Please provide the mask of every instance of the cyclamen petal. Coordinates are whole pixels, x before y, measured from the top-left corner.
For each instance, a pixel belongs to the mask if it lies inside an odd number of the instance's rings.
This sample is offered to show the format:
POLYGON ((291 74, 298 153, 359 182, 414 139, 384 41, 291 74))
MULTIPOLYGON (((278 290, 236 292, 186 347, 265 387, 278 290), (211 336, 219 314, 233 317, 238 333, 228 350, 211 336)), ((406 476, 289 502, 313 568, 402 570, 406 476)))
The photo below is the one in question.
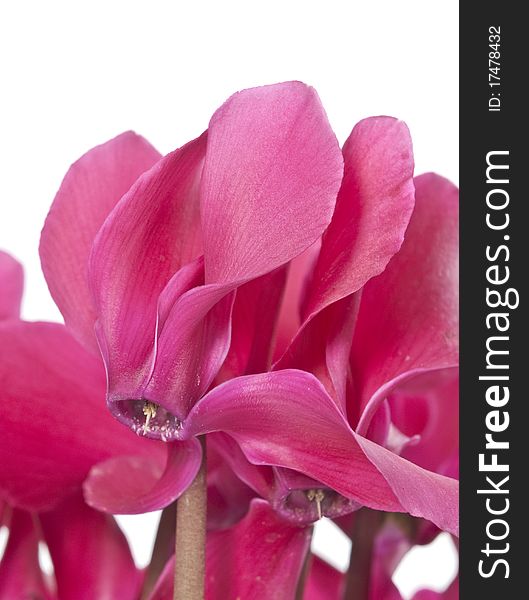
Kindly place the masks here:
POLYGON ((278 517, 265 501, 253 499, 248 515, 239 523, 228 531, 211 532, 207 545, 207 566, 206 583, 208 600, 223 600, 227 598, 252 598, 256 600, 267 600, 272 597, 278 600, 289 600, 294 597, 297 584, 305 556, 309 549, 311 534, 310 529, 296 527, 286 523, 278 517))
POLYGON ((271 271, 298 255, 318 239, 330 222, 343 172, 343 163, 337 142, 315 90, 299 82, 289 82, 245 90, 234 95, 215 113, 210 122, 207 156, 202 179, 201 204, 205 262, 207 283, 225 283, 252 279, 271 271))
MULTIPOLYGON (((342 174, 341 154, 318 97, 312 89, 300 83, 292 82, 243 91, 231 97, 215 114, 205 135, 165 158, 141 178, 118 204, 96 237, 90 261, 90 276, 99 315, 98 336, 109 374, 109 405, 116 416, 139 432, 146 401, 162 408, 146 435, 161 438, 161 422, 168 422, 163 435, 167 440, 178 438, 178 427, 194 403, 209 388, 226 357, 230 343, 232 295, 238 287, 280 268, 316 241, 330 221, 342 174), (175 292, 171 277, 179 279, 178 269, 184 266, 174 240, 188 235, 198 223, 196 196, 200 178, 200 220, 204 249, 204 284, 175 292), (207 151, 201 176, 204 147, 207 151), (183 217, 192 210, 193 220, 183 217)), ((254 367, 258 369, 267 353, 263 348, 254 367)))
POLYGON ((0 451, 0 493, 10 504, 32 510, 39 510, 50 507, 79 487, 93 464, 116 455, 148 454, 156 456, 164 445, 140 439, 115 421, 105 409, 105 374, 101 361, 83 349, 62 325, 49 323, 27 323, 19 321, 0 322, 0 378, 4 410, 0 451))
MULTIPOLYGON (((224 457, 223 453, 219 452, 219 445, 214 437, 224 434, 213 434, 207 437, 207 531, 225 529, 232 526, 241 520, 248 512, 251 500, 256 497, 256 493, 238 477, 224 457)), ((241 454, 236 443, 231 439, 232 443, 241 454)))
POLYGON ((14 510, 11 518, 8 541, 3 555, 0 561, 0 599, 36 598, 46 600, 52 600, 53 596, 51 588, 47 583, 40 567, 38 553, 39 538, 35 522, 31 514, 21 510, 14 510))
POLYGON ((342 600, 345 587, 345 575, 315 555, 312 555, 310 559, 310 567, 304 591, 303 600, 342 600))
POLYGON ((365 119, 356 125, 343 148, 345 171, 332 221, 323 238, 320 252, 303 301, 303 325, 280 361, 276 364, 276 368, 300 368, 308 370, 318 376, 346 415, 346 391, 349 353, 360 297, 357 293, 368 280, 382 272, 390 260, 400 247, 414 206, 413 155, 409 131, 404 123, 388 116, 365 119))
POLYGON ((39 249, 43 271, 51 293, 65 320, 66 325, 84 346, 97 352, 93 329, 97 315, 88 286, 87 275, 87 263, 93 241, 99 229, 112 209, 140 175, 160 159, 160 154, 143 138, 132 132, 126 132, 88 152, 72 165, 65 177, 55 198, 43 228, 39 249))
POLYGON ((143 577, 141 573, 136 567, 126 539, 113 517, 96 511, 87 506, 78 494, 64 501, 53 510, 39 515, 45 540, 53 562, 55 579, 57 584, 58 597, 62 600, 90 600, 108 598, 115 598, 121 600, 137 600, 143 577))
POLYGON ((10 255, 0 250, 0 321, 12 318, 18 318, 19 316, 24 284, 24 277, 22 265, 10 255))
POLYGON ((161 509, 172 503, 184 492, 194 479, 200 466, 202 457, 200 443, 195 439, 183 442, 176 442, 166 445, 166 453, 165 462, 157 455, 145 456, 120 456, 112 458, 93 467, 83 485, 85 499, 90 506, 102 511, 117 514, 137 514, 161 509))
MULTIPOLYGON (((309 548, 311 535, 309 529, 292 526, 278 518, 265 500, 252 500, 249 514, 235 526, 225 531, 208 533, 206 563, 206 600, 224 600, 228 598, 251 598, 255 600, 290 600, 294 597, 304 558, 309 548)), ((171 600, 173 596, 174 556, 166 566, 149 600, 171 600)))
POLYGON ((361 305, 352 346, 351 367, 358 395, 354 400, 355 406, 350 408, 361 415, 357 430, 363 436, 381 401, 389 395, 394 387, 423 372, 444 369, 458 365, 458 189, 444 178, 433 174, 427 174, 416 178, 416 206, 401 250, 392 260, 382 275, 371 280, 363 289, 361 305))
POLYGON ((205 135, 170 154, 143 175, 123 197, 102 226, 94 242, 90 256, 89 275, 98 318, 97 329, 98 338, 106 363, 109 379, 109 401, 116 395, 119 399, 135 392, 140 395, 131 397, 141 399, 141 392, 151 373, 156 344, 157 310, 160 295, 176 271, 200 252, 198 210, 198 185, 205 149, 205 135))
POLYGON ((224 380, 230 377, 267 371, 271 366, 273 343, 275 338, 278 320, 289 270, 286 266, 251 281, 237 289, 232 318, 232 331, 230 348, 223 365, 220 379, 224 380))
POLYGON ((357 291, 372 277, 382 272, 393 255, 399 250, 414 207, 413 158, 411 139, 407 126, 402 122, 390 117, 372 117, 361 121, 355 126, 343 149, 345 169, 343 180, 332 221, 323 238, 321 250, 306 300, 304 312, 307 318, 334 302, 357 291))

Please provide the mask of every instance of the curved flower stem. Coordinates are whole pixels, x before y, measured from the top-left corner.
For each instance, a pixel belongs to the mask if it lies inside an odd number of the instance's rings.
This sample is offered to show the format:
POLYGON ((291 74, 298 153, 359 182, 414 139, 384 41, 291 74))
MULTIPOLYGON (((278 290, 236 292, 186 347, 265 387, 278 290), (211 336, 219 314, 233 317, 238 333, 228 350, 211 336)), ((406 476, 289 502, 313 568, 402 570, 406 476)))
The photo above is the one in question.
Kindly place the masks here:
POLYGON ((372 557, 375 537, 380 525, 382 517, 382 513, 366 508, 361 508, 356 514, 352 538, 352 547, 350 555, 350 563, 346 581, 346 588, 343 596, 344 600, 368 600, 369 593, 372 557))
POLYGON ((201 441, 203 453, 202 463, 195 479, 190 486, 177 501, 175 557, 175 563, 174 600, 204 600, 205 578, 206 515, 207 507, 206 463, 206 447, 205 438, 201 437, 201 441))

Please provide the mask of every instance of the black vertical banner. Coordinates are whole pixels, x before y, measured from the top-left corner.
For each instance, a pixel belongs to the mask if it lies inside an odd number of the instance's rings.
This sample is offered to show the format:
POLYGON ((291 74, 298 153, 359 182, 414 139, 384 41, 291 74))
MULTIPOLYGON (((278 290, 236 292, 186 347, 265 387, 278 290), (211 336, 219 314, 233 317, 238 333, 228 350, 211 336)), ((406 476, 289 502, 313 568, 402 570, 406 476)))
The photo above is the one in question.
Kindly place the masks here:
POLYGON ((461 236, 461 385, 460 389, 461 441, 461 540, 460 585, 461 599, 504 600, 528 597, 523 585, 529 574, 528 552, 525 538, 528 532, 526 515, 529 511, 529 435, 526 406, 529 402, 529 353, 525 344, 529 334, 527 314, 529 266, 529 236, 528 207, 529 155, 526 138, 529 104, 526 89, 529 30, 522 13, 523 3, 484 1, 462 5, 460 28, 461 236))

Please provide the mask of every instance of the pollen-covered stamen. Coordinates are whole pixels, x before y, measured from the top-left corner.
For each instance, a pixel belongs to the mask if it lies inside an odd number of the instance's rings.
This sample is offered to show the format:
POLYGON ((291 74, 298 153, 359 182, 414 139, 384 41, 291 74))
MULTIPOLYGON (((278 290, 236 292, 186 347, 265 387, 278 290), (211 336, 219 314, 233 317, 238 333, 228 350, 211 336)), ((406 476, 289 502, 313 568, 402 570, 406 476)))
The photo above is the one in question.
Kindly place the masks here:
POLYGON ((146 418, 144 426, 144 432, 147 432, 149 429, 149 424, 151 419, 155 417, 157 413, 158 405, 150 401, 145 401, 142 411, 146 418))
POLYGON ((311 502, 315 501, 316 503, 317 511, 318 515, 318 519, 322 519, 322 503, 325 498, 325 492, 321 489, 309 489, 306 493, 307 499, 311 502))

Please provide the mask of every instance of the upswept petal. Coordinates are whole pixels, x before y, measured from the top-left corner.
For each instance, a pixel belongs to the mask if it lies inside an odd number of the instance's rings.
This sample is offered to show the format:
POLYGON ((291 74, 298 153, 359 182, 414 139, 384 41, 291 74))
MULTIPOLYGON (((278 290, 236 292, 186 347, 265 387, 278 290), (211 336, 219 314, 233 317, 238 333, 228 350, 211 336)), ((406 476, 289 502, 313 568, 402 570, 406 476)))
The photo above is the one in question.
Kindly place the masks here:
POLYGON ((358 397, 353 399, 355 405, 349 413, 362 415, 356 432, 364 435, 380 403, 395 386, 420 373, 455 366, 458 362, 458 190, 451 182, 433 173, 416 177, 416 205, 402 247, 382 274, 368 282, 364 288, 351 353, 351 366, 358 397))
POLYGON ((7 319, 19 317, 24 284, 24 275, 22 265, 9 254, 0 250, 0 321, 7 319))
POLYGON ((413 515, 427 518, 442 528, 455 533, 457 529, 458 484, 455 480, 432 473, 417 466, 353 432, 339 409, 318 380, 312 375, 301 371, 287 370, 233 379, 213 389, 195 405, 182 429, 182 437, 189 437, 214 431, 224 431, 237 440, 248 459, 255 464, 266 464, 289 468, 301 472, 360 504, 376 509, 392 512, 409 512, 413 515))
MULTIPOLYGON (((290 600, 294 597, 304 558, 309 548, 311 533, 310 529, 292 526, 280 519, 264 500, 254 499, 252 503, 248 515, 235 526, 224 531, 209 532, 207 543, 206 568, 206 600, 222 600, 234 598, 261 600, 290 600)), ((171 600, 173 596, 174 556, 167 564, 149 600, 171 600)))
POLYGON ((96 511, 86 505, 78 493, 64 501, 52 511, 41 513, 39 518, 47 545, 53 562, 58 595, 61 600, 85 600, 118 598, 122 600, 137 600, 142 580, 142 574, 136 567, 125 537, 113 517, 96 511))
POLYGON ((39 248, 42 266, 51 294, 64 317, 66 325, 85 346, 97 351, 97 345, 94 339, 93 328, 96 316, 87 281, 87 262, 93 241, 100 227, 115 205, 140 175, 160 159, 160 154, 143 138, 132 132, 126 132, 107 142, 92 149, 71 166, 63 181, 50 210, 43 229, 39 248))
POLYGON ((50 600, 54 597, 47 585, 39 564, 38 551, 39 538, 33 517, 28 512, 20 510, 14 510, 11 520, 8 541, 3 555, 0 561, 0 599, 5 600, 24 600, 30 598, 36 598, 44 600, 50 600))
POLYGON ((93 464, 119 454, 158 454, 164 445, 140 439, 115 421, 105 409, 105 375, 101 361, 86 351, 76 342, 63 325, 48 323, 28 323, 20 321, 0 323, 0 384, 2 404, 6 409, 2 417, 2 435, 0 439, 0 492, 11 504, 32 510, 38 510, 51 506, 79 486, 93 464))
POLYGON ((154 455, 119 456, 112 458, 93 467, 83 485, 85 499, 88 504, 98 510, 115 514, 137 514, 165 508, 179 497, 193 481, 199 469, 202 458, 200 443, 195 439, 167 444, 165 462, 162 457, 154 455))
POLYGON ((343 172, 343 160, 336 140, 315 90, 299 82, 288 82, 245 90, 232 96, 216 111, 210 122, 207 154, 201 183, 201 205, 206 275, 206 283, 227 283, 238 280, 249 280, 274 270, 299 254, 319 238, 330 222, 343 172))
POLYGON ((332 221, 323 238, 322 246, 304 308, 306 319, 330 304, 359 290, 369 279, 383 271, 391 258, 400 248, 414 205, 413 170, 414 166, 411 139, 407 126, 402 122, 390 117, 372 117, 360 121, 354 128, 343 148, 345 171, 332 221))
POLYGON ((205 149, 206 134, 163 158, 139 178, 123 197, 105 221, 95 239, 89 259, 89 278, 98 317, 98 339, 107 363, 110 393, 120 393, 121 382, 133 382, 137 388, 148 378, 152 367, 151 355, 154 350, 159 296, 173 275, 185 264, 200 255, 200 233, 198 187, 205 149))

